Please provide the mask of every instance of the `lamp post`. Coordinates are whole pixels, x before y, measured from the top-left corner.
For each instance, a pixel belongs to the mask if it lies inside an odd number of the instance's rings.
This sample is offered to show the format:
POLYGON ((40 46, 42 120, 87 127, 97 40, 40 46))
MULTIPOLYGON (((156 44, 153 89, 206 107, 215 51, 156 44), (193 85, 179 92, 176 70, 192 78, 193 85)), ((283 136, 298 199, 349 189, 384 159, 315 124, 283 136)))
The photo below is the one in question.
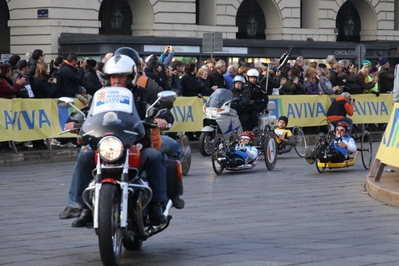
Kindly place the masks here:
POLYGON ((122 26, 123 19, 123 15, 120 11, 119 7, 117 5, 117 0, 112 8, 112 12, 110 17, 111 23, 111 28, 114 29, 120 29, 122 26))
POLYGON ((246 25, 247 35, 251 37, 256 36, 257 30, 257 24, 258 24, 256 20, 254 14, 253 16, 252 5, 252 0, 251 2, 251 14, 248 20, 247 21, 246 25))

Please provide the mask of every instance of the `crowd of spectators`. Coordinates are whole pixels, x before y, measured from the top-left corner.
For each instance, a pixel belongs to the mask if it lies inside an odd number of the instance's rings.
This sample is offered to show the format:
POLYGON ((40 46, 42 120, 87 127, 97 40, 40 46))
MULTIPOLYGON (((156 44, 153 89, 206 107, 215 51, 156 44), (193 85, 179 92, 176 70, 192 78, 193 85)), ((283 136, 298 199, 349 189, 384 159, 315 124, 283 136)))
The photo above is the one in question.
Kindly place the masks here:
MULTIPOLYGON (((292 64, 288 63, 282 65, 279 59, 272 59, 268 65, 254 65, 241 58, 238 64, 228 64, 223 60, 207 59, 203 64, 199 65, 194 62, 184 63, 174 58, 174 46, 166 46, 162 54, 158 55, 153 54, 145 58, 138 57, 136 61, 138 74, 137 84, 154 92, 165 90, 173 90, 180 96, 209 96, 219 88, 226 88, 231 90, 235 88, 233 81, 237 75, 243 78, 243 88, 252 86, 246 73, 251 70, 256 70, 258 74, 256 84, 268 95, 311 95, 335 94, 346 92, 353 94, 366 93, 374 93, 377 97, 381 93, 392 93, 394 86, 394 72, 390 70, 388 59, 382 58, 376 61, 365 60, 359 68, 346 59, 337 61, 333 55, 327 55, 324 63, 310 62, 306 66, 305 59, 301 56, 297 57, 292 64)), ((26 98, 54 98, 65 96, 78 98, 83 104, 88 104, 95 92, 107 83, 101 70, 105 61, 114 54, 108 52, 100 63, 90 57, 79 60, 76 54, 72 53, 64 57, 58 57, 50 62, 45 62, 45 55, 43 50, 37 49, 26 54, 26 60, 17 55, 12 55, 7 64, 1 64, 0 71, 0 98, 11 99, 15 97, 26 98)), ((61 146, 72 148, 78 145, 75 139, 61 138, 53 142, 61 146)), ((47 148, 42 141, 33 141, 33 148, 47 148)), ((8 144, 4 141, 1 145, 1 150, 9 150, 8 144)))

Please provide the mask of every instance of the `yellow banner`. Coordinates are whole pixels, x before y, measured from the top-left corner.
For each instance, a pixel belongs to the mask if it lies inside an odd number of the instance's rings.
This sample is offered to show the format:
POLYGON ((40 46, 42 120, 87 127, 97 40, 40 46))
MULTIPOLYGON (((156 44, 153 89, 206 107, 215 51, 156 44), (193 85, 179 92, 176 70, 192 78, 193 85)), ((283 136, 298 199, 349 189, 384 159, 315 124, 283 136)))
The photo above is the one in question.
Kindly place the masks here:
MULTIPOLYGON (((19 141, 24 141, 48 138, 69 137, 77 137, 73 134, 59 135, 69 114, 73 111, 72 107, 68 110, 57 107, 57 99, 0 99, 0 141, 6 141, 10 140, 19 141)), ((276 105, 276 109, 271 112, 278 117, 282 115, 288 116, 290 126, 298 125, 303 127, 325 125, 327 111, 332 101, 335 96, 300 95, 290 96, 270 96, 270 101, 274 101, 276 105)), ((352 95, 355 98, 354 115, 351 117, 355 123, 388 123, 391 114, 393 103, 393 94, 381 94, 378 98, 373 94, 352 95)), ((173 132, 184 132, 201 131, 203 124, 202 120, 203 116, 202 108, 203 104, 203 99, 196 97, 178 97, 172 110, 175 120, 173 127, 168 131, 173 132)), ((77 99, 74 100, 77 107, 82 108, 83 104, 77 99)))
POLYGON ((398 153, 399 151, 399 111, 399 104, 395 102, 395 104, 386 129, 378 150, 376 157, 378 159, 382 162, 388 165, 399 167, 398 153))

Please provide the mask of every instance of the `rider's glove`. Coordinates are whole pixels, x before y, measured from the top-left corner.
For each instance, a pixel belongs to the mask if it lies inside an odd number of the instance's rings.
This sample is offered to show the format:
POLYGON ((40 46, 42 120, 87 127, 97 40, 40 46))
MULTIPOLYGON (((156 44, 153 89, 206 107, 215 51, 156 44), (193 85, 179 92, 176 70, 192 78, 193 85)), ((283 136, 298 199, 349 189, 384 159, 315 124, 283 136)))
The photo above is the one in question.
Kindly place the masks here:
POLYGON ((244 144, 239 144, 238 149, 241 150, 245 152, 246 150, 246 148, 244 144))

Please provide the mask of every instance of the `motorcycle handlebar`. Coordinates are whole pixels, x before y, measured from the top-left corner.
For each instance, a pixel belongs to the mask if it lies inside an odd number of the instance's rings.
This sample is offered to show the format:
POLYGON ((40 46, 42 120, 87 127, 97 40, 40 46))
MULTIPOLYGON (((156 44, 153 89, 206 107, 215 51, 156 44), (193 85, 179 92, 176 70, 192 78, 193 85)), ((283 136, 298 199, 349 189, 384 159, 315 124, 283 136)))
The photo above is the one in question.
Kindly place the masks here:
POLYGON ((74 131, 79 130, 78 128, 72 128, 74 129, 70 129, 59 132, 59 136, 60 135, 74 131))

